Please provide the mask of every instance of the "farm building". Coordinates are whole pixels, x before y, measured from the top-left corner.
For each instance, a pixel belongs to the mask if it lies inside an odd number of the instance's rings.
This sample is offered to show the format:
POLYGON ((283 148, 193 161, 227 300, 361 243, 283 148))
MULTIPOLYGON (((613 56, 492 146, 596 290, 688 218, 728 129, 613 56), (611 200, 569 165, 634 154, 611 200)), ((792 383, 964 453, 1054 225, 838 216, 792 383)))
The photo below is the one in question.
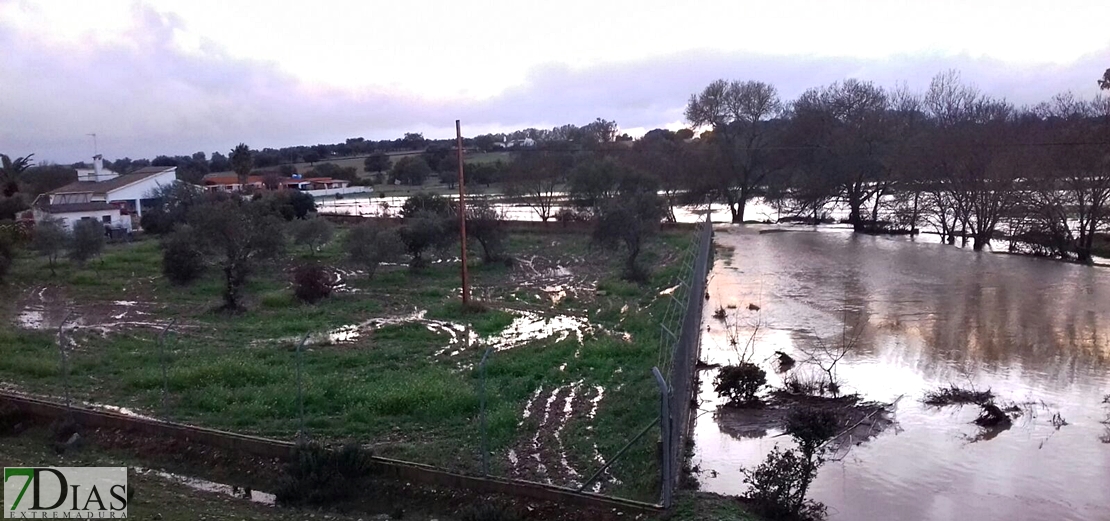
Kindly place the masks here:
POLYGON ((238 176, 216 175, 210 175, 205 177, 202 182, 204 189, 211 191, 236 192, 245 188, 254 190, 275 189, 291 189, 303 191, 313 195, 330 195, 370 191, 369 187, 351 187, 348 180, 325 177, 318 177, 306 178, 298 176, 288 177, 273 174, 249 175, 245 185, 241 184, 238 176))
POLYGON ((176 167, 145 167, 128 174, 121 174, 104 168, 101 155, 96 155, 91 169, 81 169, 77 171, 78 181, 40 195, 31 206, 36 223, 48 218, 58 218, 66 229, 71 228, 74 222, 86 219, 92 219, 103 223, 106 227, 129 230, 138 228, 144 202, 149 206, 154 202, 147 198, 155 189, 176 182, 176 167))

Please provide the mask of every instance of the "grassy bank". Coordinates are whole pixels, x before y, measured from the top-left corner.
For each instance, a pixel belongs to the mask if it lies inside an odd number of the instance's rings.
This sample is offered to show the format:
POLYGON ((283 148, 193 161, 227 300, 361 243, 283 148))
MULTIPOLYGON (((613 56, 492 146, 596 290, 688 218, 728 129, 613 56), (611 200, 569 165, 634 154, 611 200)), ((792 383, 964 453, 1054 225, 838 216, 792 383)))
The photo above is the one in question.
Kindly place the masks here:
MULTIPOLYGON (((632 285, 614 277, 621 259, 591 246, 587 237, 568 234, 523 234, 510 237, 508 251, 520 260, 514 265, 473 265, 474 293, 490 310, 471 314, 458 305, 458 263, 443 262, 416 274, 403 267, 386 267, 372 280, 344 265, 337 239, 311 258, 345 270, 345 289, 315 306, 293 301, 286 271, 304 252, 258 269, 248 289, 248 311, 237 316, 211 311, 219 304, 222 282, 215 271, 189 287, 172 287, 160 274, 160 253, 154 240, 110 247, 101 258, 83 267, 62 263, 53 277, 41 259, 22 254, 3 289, 6 327, 0 330, 0 380, 25 391, 54 396, 64 394, 54 328, 70 310, 81 327, 69 335, 75 342, 69 355, 69 386, 75 399, 131 408, 142 414, 235 431, 291 439, 300 427, 295 341, 311 333, 313 342, 303 354, 304 423, 311 436, 332 440, 356 439, 383 455, 471 472, 481 468, 479 416, 482 384, 477 367, 486 345, 501 346, 488 360, 485 385, 492 473, 571 485, 587 476, 655 417, 658 401, 650 370, 659 358, 658 322, 667 302, 657 293, 670 285, 679 271, 673 262, 693 237, 684 233, 665 234, 652 242, 644 260, 656 270, 648 285, 632 285), (411 315, 424 310, 424 319, 365 328, 350 341, 329 342, 324 333, 377 318, 411 315), (159 327, 172 319, 179 321, 166 343, 167 408, 162 410, 162 367, 157 342, 159 327), (514 336, 516 326, 538 330, 535 335, 514 336), (28 313, 41 315, 41 324, 27 323, 28 313), (467 344, 468 329, 478 338, 467 344)), ((658 475, 654 434, 643 439, 603 479, 603 492, 649 500, 656 500, 658 475)))

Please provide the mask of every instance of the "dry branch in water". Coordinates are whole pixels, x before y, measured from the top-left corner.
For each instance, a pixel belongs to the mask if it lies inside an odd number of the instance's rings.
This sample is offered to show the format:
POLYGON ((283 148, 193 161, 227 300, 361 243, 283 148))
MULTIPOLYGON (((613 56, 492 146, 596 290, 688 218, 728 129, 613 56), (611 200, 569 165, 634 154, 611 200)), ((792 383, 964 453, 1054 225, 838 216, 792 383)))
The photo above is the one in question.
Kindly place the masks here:
POLYGON ((990 389, 983 391, 961 388, 955 385, 949 385, 949 386, 927 392, 923 399, 923 403, 933 406, 941 406, 971 404, 977 404, 982 405, 994 399, 994 395, 990 389))

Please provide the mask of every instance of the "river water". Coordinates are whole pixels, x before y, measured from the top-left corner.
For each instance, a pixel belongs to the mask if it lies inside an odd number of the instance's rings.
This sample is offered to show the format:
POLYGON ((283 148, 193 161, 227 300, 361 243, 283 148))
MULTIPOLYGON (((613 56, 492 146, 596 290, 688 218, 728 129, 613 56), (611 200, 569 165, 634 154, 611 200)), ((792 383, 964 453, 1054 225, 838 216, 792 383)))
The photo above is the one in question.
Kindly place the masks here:
MULTIPOLYGON (((858 346, 837 368, 846 392, 855 392, 870 400, 896 402, 895 425, 823 466, 809 496, 828 505, 831 520, 1059 519, 1092 521, 1110 519, 1110 424, 1110 405, 1102 402, 1110 390, 1110 270, 1017 256, 973 252, 924 240, 868 236, 830 228, 724 225, 717 228, 718 253, 710 278, 701 359, 725 364, 737 357, 722 323, 711 316, 718 306, 731 306, 741 344, 756 330, 753 345, 772 385, 782 385, 769 360, 776 349, 802 359, 796 346, 813 344, 815 335, 829 342, 859 336, 858 346), (1024 412, 1006 432, 986 432, 971 423, 978 411, 974 406, 933 408, 920 402, 925 391, 951 383, 993 390, 998 401, 1018 403, 1024 412), (1057 428, 1051 420, 1057 412, 1068 424, 1057 428)), ((739 468, 757 464, 775 444, 790 444, 777 429, 744 433, 725 427, 712 389, 713 369, 701 372, 701 402, 693 433, 701 489, 735 495, 745 490, 739 468)))

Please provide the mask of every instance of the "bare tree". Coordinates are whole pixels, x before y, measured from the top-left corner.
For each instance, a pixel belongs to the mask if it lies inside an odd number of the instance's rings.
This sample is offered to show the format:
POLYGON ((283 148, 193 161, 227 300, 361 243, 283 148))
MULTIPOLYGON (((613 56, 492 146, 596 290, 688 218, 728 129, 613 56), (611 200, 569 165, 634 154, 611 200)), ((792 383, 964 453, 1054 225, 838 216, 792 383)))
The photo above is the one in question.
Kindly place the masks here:
POLYGON ((1110 163, 1105 159, 1104 145, 1088 144, 1110 136, 1110 99, 1100 96, 1089 102, 1077 99, 1070 92, 1055 96, 1050 102, 1039 104, 1034 110, 1036 116, 1043 120, 1043 134, 1038 138, 1061 146, 1045 147, 1039 165, 1035 188, 1028 191, 1031 209, 1050 238, 1051 244, 1060 256, 1073 252, 1079 262, 1091 263, 1094 237, 1110 213, 1110 163))
POLYGON ((513 162, 507 181, 507 191, 510 196, 518 197, 526 204, 535 210, 543 222, 547 222, 554 214, 554 210, 562 197, 561 190, 567 174, 573 164, 573 158, 569 153, 555 150, 542 150, 531 152, 520 152, 513 162))
POLYGON ((890 166, 883 161, 889 145, 894 120, 889 110, 890 99, 885 90, 871 83, 851 79, 821 88, 809 89, 793 103, 792 134, 798 145, 807 150, 804 158, 808 178, 819 180, 819 186, 832 187, 850 209, 849 220, 857 231, 865 229, 864 209, 869 201, 885 192, 891 184, 890 166))
POLYGON ((847 313, 846 309, 840 338, 835 341, 830 341, 823 339, 814 332, 813 336, 814 342, 810 345, 798 345, 797 347, 805 356, 803 362, 815 365, 826 374, 825 388, 835 397, 839 395, 841 384, 836 371, 838 363, 848 355, 856 350, 865 328, 863 320, 858 318, 849 330, 847 313))

